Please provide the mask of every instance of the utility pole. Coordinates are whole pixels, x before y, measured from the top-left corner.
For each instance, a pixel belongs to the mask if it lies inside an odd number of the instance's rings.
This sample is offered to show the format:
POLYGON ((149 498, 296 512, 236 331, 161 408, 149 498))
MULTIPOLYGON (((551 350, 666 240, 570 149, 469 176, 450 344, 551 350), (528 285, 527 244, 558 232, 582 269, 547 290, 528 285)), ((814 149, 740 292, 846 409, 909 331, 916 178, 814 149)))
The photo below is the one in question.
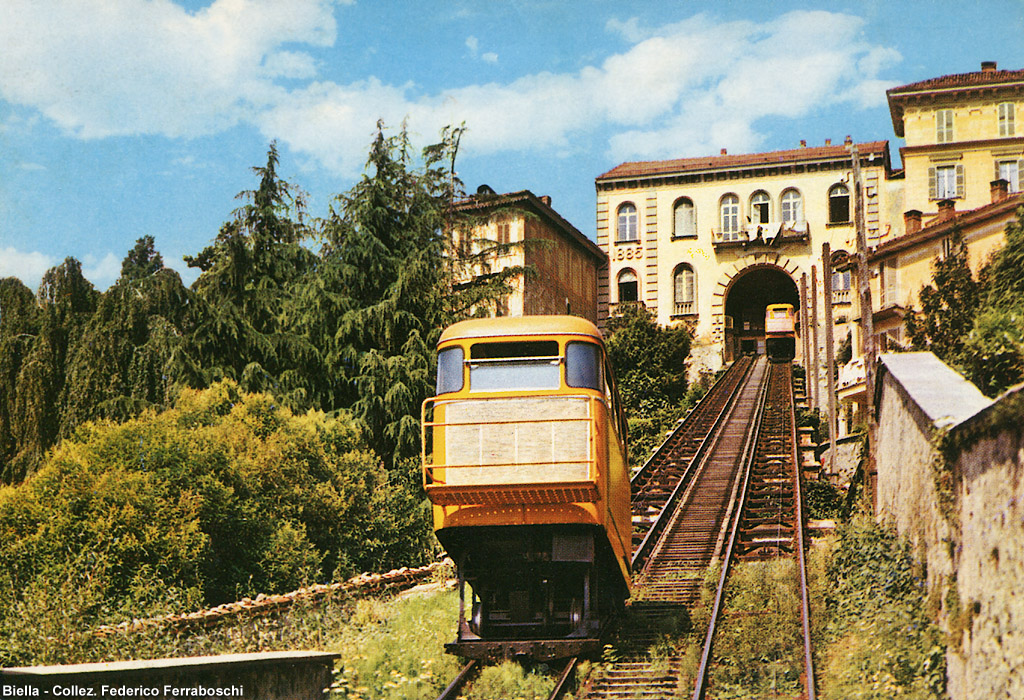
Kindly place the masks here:
POLYGON ((812 347, 813 372, 811 374, 813 378, 813 408, 820 410, 821 404, 819 381, 819 333, 817 307, 817 277, 816 266, 812 265, 811 270, 811 292, 810 296, 812 333, 811 338, 813 344, 812 347))
POLYGON ((873 509, 876 504, 876 481, 875 442, 876 424, 873 406, 876 351, 873 328, 873 311, 870 286, 870 272, 867 261, 867 245, 864 216, 864 205, 860 166, 859 150, 856 143, 850 144, 854 192, 854 208, 857 249, 858 304, 860 312, 861 351, 865 369, 865 403, 868 434, 868 452, 864 468, 865 489, 869 492, 873 509))
POLYGON ((805 371, 804 392, 810 408, 814 408, 812 397, 810 393, 810 330, 807 293, 807 274, 802 272, 800 283, 800 316, 801 338, 801 359, 805 371))
POLYGON ((833 342, 832 284, 832 273, 830 245, 827 241, 822 246, 823 287, 825 322, 825 338, 828 404, 828 417, 830 449, 829 454, 829 474, 835 474, 835 467, 837 443, 836 397, 834 372, 835 366, 833 342))

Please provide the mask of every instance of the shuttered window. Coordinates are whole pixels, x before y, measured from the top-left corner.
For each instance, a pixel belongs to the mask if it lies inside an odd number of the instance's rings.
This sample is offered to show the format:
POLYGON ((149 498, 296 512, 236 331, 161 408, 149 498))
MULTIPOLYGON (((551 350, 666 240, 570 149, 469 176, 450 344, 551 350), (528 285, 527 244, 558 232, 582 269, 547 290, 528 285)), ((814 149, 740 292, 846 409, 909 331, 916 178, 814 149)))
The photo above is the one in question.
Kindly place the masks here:
POLYGON ((941 200, 965 197, 965 179, 964 168, 962 164, 935 166, 929 168, 928 174, 929 178, 929 200, 941 200))
POLYGON ((936 112, 936 141, 939 143, 947 143, 953 141, 953 109, 941 109, 936 112))
POLYGON ((1000 103, 998 106, 998 124, 999 136, 1013 136, 1015 133, 1015 103, 1000 103))

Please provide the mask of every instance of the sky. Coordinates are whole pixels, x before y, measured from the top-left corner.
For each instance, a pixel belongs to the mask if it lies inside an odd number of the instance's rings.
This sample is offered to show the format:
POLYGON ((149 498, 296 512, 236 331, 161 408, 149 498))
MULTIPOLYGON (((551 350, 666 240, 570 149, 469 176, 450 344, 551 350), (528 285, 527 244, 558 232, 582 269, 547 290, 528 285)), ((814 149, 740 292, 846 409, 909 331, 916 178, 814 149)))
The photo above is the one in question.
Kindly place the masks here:
POLYGON ((897 165, 900 140, 895 137, 885 98, 886 88, 941 75, 977 71, 982 60, 996 60, 1001 68, 1024 69, 1024 0, 803 2, 540 0, 0 0, 0 277, 17 276, 35 290, 44 271, 70 255, 80 260, 87 278, 102 290, 117 280, 122 260, 140 236, 152 235, 166 263, 191 283, 197 274, 181 261, 208 245, 239 203, 235 195, 258 184, 251 168, 265 164, 269 143, 276 141, 280 152, 279 174, 308 193, 309 214, 325 217, 332 198, 357 182, 379 119, 393 132, 405 121, 417 149, 435 142, 445 124, 466 124, 456 170, 470 192, 485 183, 500 193, 525 189, 552 197, 555 210, 593 239, 596 176, 625 161, 775 150, 852 138, 859 142, 887 139, 897 165))

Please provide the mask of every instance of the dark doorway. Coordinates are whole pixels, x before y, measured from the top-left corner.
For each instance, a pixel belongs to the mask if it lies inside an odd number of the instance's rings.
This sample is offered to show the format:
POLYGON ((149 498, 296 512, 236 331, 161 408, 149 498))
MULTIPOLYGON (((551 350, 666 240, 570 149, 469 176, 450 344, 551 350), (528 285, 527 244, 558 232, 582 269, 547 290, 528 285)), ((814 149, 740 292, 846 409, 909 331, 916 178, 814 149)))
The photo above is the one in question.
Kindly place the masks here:
POLYGON ((773 266, 749 268, 734 279, 725 299, 725 314, 732 318, 733 330, 731 341, 733 346, 726 349, 726 358, 735 357, 737 352, 763 354, 765 350, 764 324, 766 307, 770 304, 791 304, 799 314, 799 294, 796 284, 787 273, 773 266))

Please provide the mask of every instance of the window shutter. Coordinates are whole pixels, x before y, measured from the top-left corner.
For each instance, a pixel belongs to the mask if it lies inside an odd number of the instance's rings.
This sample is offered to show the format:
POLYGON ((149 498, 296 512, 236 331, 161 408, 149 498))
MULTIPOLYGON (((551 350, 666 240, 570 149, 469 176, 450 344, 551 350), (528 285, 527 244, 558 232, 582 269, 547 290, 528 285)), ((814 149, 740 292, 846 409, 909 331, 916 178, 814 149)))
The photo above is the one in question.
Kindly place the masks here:
POLYGON ((928 167, 928 177, 929 199, 933 200, 937 198, 937 176, 935 167, 928 167))
POLYGON ((961 164, 956 164, 956 194, 958 198, 965 198, 965 185, 964 166, 961 164))

